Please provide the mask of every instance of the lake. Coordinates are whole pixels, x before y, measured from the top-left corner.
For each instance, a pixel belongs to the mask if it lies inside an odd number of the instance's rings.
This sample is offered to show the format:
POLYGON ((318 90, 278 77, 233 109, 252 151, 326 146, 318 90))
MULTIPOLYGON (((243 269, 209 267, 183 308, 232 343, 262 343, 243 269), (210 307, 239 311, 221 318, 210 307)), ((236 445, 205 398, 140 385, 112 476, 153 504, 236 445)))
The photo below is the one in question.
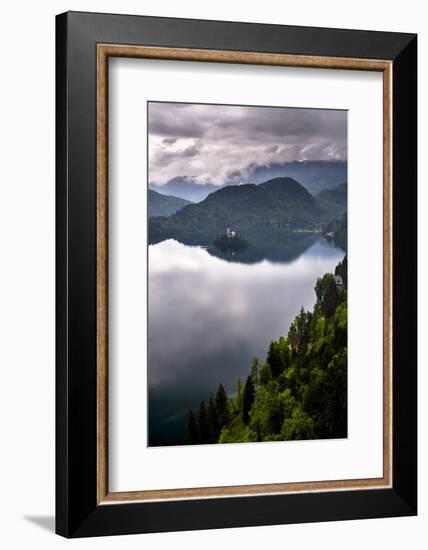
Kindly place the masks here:
POLYGON ((287 335, 290 324, 301 308, 312 309, 315 301, 314 287, 317 278, 327 272, 333 272, 337 263, 343 259, 345 252, 317 234, 300 235, 291 242, 272 245, 253 245, 241 253, 223 253, 213 247, 189 246, 170 239, 149 247, 149 301, 148 350, 149 424, 149 446, 185 444, 185 421, 188 408, 197 408, 221 382, 230 396, 234 394, 238 375, 244 382, 255 356, 263 363, 271 340, 287 335))

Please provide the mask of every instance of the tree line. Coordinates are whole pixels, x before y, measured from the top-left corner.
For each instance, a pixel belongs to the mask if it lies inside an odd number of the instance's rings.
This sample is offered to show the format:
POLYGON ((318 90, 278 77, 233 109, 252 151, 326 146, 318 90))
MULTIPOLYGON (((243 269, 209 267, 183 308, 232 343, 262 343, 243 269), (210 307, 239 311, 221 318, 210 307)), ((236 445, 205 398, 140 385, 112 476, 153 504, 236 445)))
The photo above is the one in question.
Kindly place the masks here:
POLYGON ((331 272, 318 279, 315 286, 316 301, 312 311, 301 310, 289 327, 288 335, 270 343, 265 363, 261 364, 258 359, 254 359, 245 382, 238 378, 235 393, 229 397, 221 383, 215 393, 210 395, 207 402, 202 401, 198 410, 189 409, 187 416, 187 443, 192 444, 223 443, 235 442, 337 438, 347 437, 347 256, 336 266, 334 276, 331 272))

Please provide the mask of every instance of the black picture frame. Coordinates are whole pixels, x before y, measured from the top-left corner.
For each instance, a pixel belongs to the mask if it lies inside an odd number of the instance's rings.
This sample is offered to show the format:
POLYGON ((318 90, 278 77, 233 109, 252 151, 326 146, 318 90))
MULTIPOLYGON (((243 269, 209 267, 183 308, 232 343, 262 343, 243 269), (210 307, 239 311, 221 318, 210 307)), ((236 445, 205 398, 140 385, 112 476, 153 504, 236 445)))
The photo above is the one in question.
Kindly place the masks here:
POLYGON ((409 34, 119 15, 69 12, 56 17, 56 383, 56 533, 66 537, 76 537, 357 519, 416 515, 417 509, 417 157, 417 35, 409 34), (392 488, 331 491, 255 496, 140 502, 97 504, 97 467, 96 274, 97 268, 96 245, 97 230, 96 221, 97 122, 96 115, 96 46, 101 43, 316 56, 327 56, 391 61, 393 98, 392 119, 392 211, 393 219, 392 244, 393 304, 392 317, 393 479, 392 488))

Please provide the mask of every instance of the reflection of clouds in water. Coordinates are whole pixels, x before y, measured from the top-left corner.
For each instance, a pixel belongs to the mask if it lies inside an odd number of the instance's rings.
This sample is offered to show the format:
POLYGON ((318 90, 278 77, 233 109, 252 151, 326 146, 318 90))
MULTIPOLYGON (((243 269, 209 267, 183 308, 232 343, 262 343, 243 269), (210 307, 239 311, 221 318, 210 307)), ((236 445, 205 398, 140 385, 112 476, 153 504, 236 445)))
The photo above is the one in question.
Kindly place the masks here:
POLYGON ((267 260, 257 263, 257 272, 252 264, 245 264, 237 262, 229 262, 215 256, 208 255, 202 247, 185 245, 171 239, 149 247, 149 266, 151 278, 172 273, 176 275, 183 273, 203 273, 212 282, 216 282, 222 277, 238 279, 242 277, 252 277, 258 280, 263 275, 272 277, 276 275, 282 278, 293 278, 297 275, 302 276, 311 275, 318 265, 323 266, 328 257, 336 258, 342 256, 339 250, 327 243, 323 244, 317 242, 309 248, 307 252, 292 262, 292 270, 284 270, 284 263, 273 263, 267 260))
POLYGON ((312 307, 315 299, 313 287, 318 276, 333 269, 344 254, 334 247, 318 242, 290 264, 272 263, 266 260, 252 265, 228 262, 210 255, 202 248, 186 246, 171 240, 149 247, 149 382, 152 387, 161 385, 178 384, 175 389, 178 393, 181 385, 212 391, 221 380, 227 387, 232 384, 238 375, 246 376, 252 357, 257 356, 263 361, 270 341, 286 333, 290 323, 302 306, 307 309, 312 307))

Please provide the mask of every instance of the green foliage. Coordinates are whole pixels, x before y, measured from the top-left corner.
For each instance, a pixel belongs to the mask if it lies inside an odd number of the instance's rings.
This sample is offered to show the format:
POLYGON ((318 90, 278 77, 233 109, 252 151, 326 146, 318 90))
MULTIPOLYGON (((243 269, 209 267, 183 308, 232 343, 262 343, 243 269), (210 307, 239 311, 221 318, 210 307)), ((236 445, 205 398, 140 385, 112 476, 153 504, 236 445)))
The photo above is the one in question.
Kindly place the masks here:
POLYGON ((250 374, 253 384, 256 393, 258 391, 259 383, 259 362, 258 358, 254 358, 252 362, 251 369, 251 374, 250 374))
POLYGON ((334 277, 331 273, 326 273, 323 277, 318 279, 315 288, 317 298, 317 302, 321 308, 322 313, 324 317, 329 318, 332 316, 335 311, 338 301, 338 293, 337 288, 334 277))
POLYGON ((220 443, 236 443, 253 441, 251 432, 250 428, 243 423, 241 416, 237 416, 226 426, 223 427, 218 441, 220 443))
POLYGON ((149 242, 154 243, 170 238, 191 244, 210 244, 217 234, 223 233, 226 227, 234 227, 252 241, 263 240, 264 236, 275 234, 281 235, 288 234, 297 229, 314 230, 333 218, 305 188, 292 178, 275 178, 258 185, 249 184, 226 186, 210 194, 200 203, 188 205, 169 217, 153 217, 149 219, 149 242))
POLYGON ((196 421, 192 409, 189 409, 187 414, 186 435, 186 439, 189 444, 195 444, 199 442, 198 429, 196 421))
POLYGON ((272 376, 275 380, 281 373, 283 369, 283 364, 281 354, 281 350, 278 342, 272 341, 269 348, 267 356, 267 363, 269 364, 272 376))
POLYGON ((302 440, 315 439, 314 421, 309 415, 298 406, 293 411, 291 417, 284 420, 282 427, 280 437, 277 439, 284 440, 302 440))
POLYGON ((197 418, 190 408, 187 415, 186 430, 187 435, 186 439, 189 444, 203 444, 214 443, 218 441, 222 428, 230 422, 232 415, 232 407, 225 390, 222 384, 220 384, 214 397, 212 393, 209 397, 207 405, 202 401, 199 407, 197 418))
POLYGON ((199 443, 210 443, 210 433, 208 421, 208 415, 206 406, 203 400, 199 406, 198 419, 198 427, 199 443))
POLYGON ((336 266, 335 274, 341 274, 343 285, 337 285, 332 274, 326 274, 317 281, 315 291, 317 300, 312 311, 306 311, 302 308, 291 324, 287 336, 271 342, 267 354, 267 360, 262 366, 254 359, 244 386, 238 377, 235 402, 232 408, 223 385, 219 385, 215 398, 211 394, 206 407, 203 402, 200 407, 197 422, 190 410, 188 417, 188 441, 202 443, 206 442, 235 443, 239 442, 342 438, 347 435, 347 257, 336 266))
POLYGON ((218 423, 216 407, 214 397, 212 393, 208 400, 207 410, 208 430, 208 438, 207 443, 213 443, 217 441, 219 434, 219 427, 218 423))
POLYGON ((255 396, 255 390, 253 382, 251 376, 248 376, 245 384, 243 396, 242 417, 244 424, 248 425, 249 417, 249 413, 253 404, 255 396))
POLYGON ((243 389, 241 379, 239 376, 237 379, 237 390, 235 402, 235 410, 236 414, 240 414, 242 412, 243 396, 243 389))
POLYGON ((259 382, 260 386, 266 386, 272 379, 272 374, 271 369, 269 363, 266 362, 261 368, 259 374, 259 382))
POLYGON ((257 437, 258 441, 273 439, 275 435, 280 432, 282 423, 284 419, 284 409, 281 395, 278 390, 278 385, 274 380, 269 384, 261 388, 256 397, 250 413, 250 427, 257 437))
POLYGON ((226 392, 222 384, 220 384, 217 391, 215 398, 215 408, 217 417, 218 425, 218 430, 230 421, 230 415, 229 404, 226 392))

